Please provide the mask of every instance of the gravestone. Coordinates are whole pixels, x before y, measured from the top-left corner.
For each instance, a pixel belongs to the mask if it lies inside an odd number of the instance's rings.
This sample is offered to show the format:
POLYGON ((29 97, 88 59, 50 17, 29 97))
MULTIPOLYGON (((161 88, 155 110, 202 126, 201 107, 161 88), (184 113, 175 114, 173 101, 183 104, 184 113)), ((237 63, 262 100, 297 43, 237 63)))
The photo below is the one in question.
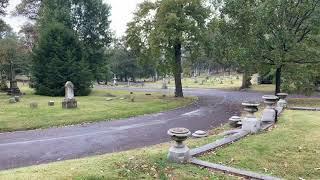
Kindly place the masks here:
POLYGON ((16 102, 20 102, 20 96, 14 96, 16 102))
POLYGON ((38 103, 36 102, 31 102, 30 104, 30 108, 33 109, 37 109, 38 107, 38 103))
POLYGON ((53 101, 49 101, 48 104, 48 106, 54 106, 55 104, 55 102, 53 101))
POLYGON ((77 108, 77 100, 75 99, 74 92, 74 86, 72 82, 71 81, 67 81, 69 82, 66 82, 65 87, 65 98, 63 102, 62 103, 62 108, 66 109, 70 109, 77 108))
POLYGON ((11 104, 17 103, 16 102, 15 98, 10 98, 9 101, 10 105, 11 104))
POLYGON ((259 79, 260 79, 260 75, 258 74, 254 74, 252 77, 251 81, 252 85, 259 85, 260 84, 259 79))
POLYGON ((2 78, 0 84, 0 91, 7 92, 8 90, 7 82, 6 82, 4 78, 2 78))
POLYGON ((163 77, 162 88, 163 89, 168 89, 167 82, 168 81, 164 78, 163 77))
POLYGON ((14 95, 12 96, 17 95, 21 95, 21 92, 19 88, 18 89, 17 81, 16 80, 12 80, 11 82, 10 80, 10 88, 8 90, 7 94, 10 95, 14 95))
POLYGON ((113 86, 117 86, 117 78, 115 74, 114 75, 113 82, 113 86))
POLYGON ((130 92, 130 100, 131 102, 135 102, 135 96, 133 92, 130 92))

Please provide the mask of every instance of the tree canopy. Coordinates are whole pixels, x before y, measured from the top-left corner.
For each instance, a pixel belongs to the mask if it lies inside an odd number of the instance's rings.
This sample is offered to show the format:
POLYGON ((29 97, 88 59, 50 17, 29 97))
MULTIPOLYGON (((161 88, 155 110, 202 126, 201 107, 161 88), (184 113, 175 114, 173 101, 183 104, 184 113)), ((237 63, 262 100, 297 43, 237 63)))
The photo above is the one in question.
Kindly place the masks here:
POLYGON ((136 13, 135 12, 134 20, 128 24, 127 39, 127 44, 135 53, 138 57, 151 56, 150 60, 157 61, 159 62, 154 64, 164 65, 167 72, 169 73, 173 73, 175 80, 175 95, 178 97, 183 97, 181 78, 182 69, 181 65, 182 57, 182 50, 192 47, 196 48, 199 44, 201 40, 202 31, 205 26, 206 20, 209 16, 210 12, 206 6, 205 1, 199 0, 161 0, 154 2, 146 1, 140 4, 136 13))
MULTIPOLYGON (((262 1, 242 0, 225 0, 222 12, 224 19, 229 25, 229 29, 232 36, 233 40, 238 46, 237 48, 242 50, 243 57, 247 60, 242 62, 247 66, 255 62, 258 70, 268 67, 274 69, 276 73, 276 93, 280 92, 281 81, 291 84, 296 82, 290 81, 289 77, 284 77, 282 72, 292 68, 299 71, 310 64, 316 65, 320 63, 319 49, 320 5, 320 1, 316 0, 301 1, 289 0, 266 0, 262 1)), ((298 88, 299 83, 294 85, 298 88)), ((297 75, 302 76, 298 72, 297 75)))

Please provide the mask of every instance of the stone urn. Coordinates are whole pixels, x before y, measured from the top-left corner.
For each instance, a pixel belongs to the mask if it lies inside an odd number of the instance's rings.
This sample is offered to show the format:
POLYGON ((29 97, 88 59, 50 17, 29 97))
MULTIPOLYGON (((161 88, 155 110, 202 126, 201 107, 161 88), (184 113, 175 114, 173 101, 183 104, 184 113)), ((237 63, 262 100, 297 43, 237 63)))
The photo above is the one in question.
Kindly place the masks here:
POLYGON ((277 95, 280 99, 277 104, 277 106, 284 108, 286 108, 288 103, 287 103, 286 99, 288 95, 287 93, 278 93, 277 95))
POLYGON ((247 113, 246 117, 242 120, 242 129, 251 133, 257 133, 261 128, 261 121, 256 118, 255 114, 258 110, 258 106, 261 104, 254 102, 246 102, 241 105, 244 106, 244 109, 247 113))
POLYGON ((273 123, 277 121, 277 110, 276 110, 274 105, 275 105, 279 98, 277 96, 271 95, 266 95, 262 97, 264 99, 264 103, 268 106, 264 109, 262 117, 262 122, 273 122, 273 123))
POLYGON ((229 119, 229 123, 231 127, 236 128, 240 127, 241 125, 241 118, 238 116, 233 116, 229 119))
POLYGON ((171 161, 177 163, 187 163, 190 158, 190 149, 183 143, 191 134, 190 130, 189 130, 185 128, 175 128, 168 130, 168 134, 171 138, 173 140, 177 143, 169 149, 168 157, 169 161, 171 161))

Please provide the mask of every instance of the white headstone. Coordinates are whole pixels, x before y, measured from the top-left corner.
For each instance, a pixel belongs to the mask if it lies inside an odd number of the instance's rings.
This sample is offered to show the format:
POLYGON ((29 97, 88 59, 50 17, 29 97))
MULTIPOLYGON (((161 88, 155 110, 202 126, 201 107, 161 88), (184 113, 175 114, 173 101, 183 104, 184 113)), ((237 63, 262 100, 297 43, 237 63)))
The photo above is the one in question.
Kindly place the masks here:
POLYGON ((70 100, 70 99, 74 99, 74 86, 72 82, 71 81, 67 81, 69 82, 66 82, 65 87, 65 99, 70 100))

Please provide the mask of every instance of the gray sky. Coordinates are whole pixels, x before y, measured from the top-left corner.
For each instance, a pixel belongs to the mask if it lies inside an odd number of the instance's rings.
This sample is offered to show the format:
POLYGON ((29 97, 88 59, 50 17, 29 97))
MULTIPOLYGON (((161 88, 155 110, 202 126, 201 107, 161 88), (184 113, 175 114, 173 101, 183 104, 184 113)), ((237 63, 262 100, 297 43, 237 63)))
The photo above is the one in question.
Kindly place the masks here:
MULTIPOLYGON (((121 36, 125 34, 124 33, 126 29, 126 25, 132 18, 133 13, 136 8, 137 4, 143 1, 144 0, 105 0, 103 1, 111 5, 112 9, 112 13, 111 20, 112 21, 111 28, 116 34, 117 36, 121 36)), ((8 24, 10 24, 14 31, 18 32, 22 24, 23 25, 27 20, 27 19, 23 17, 13 17, 9 15, 7 17, 3 18, 8 24)), ((10 13, 14 8, 21 0, 9 0, 10 4, 8 8, 7 9, 10 13)))

